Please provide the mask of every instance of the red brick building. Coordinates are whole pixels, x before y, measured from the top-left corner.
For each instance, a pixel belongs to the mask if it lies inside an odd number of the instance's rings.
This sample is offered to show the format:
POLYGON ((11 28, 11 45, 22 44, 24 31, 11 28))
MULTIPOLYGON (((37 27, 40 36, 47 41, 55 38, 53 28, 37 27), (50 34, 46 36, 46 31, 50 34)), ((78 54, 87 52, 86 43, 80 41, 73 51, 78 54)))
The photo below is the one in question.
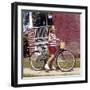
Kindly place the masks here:
POLYGON ((80 52, 80 14, 71 13, 67 13, 63 12, 65 13, 57 13, 53 14, 53 21, 56 28, 57 29, 56 32, 57 37, 61 38, 60 39, 65 41, 66 43, 66 48, 71 50, 75 53, 73 54, 79 54, 80 52))

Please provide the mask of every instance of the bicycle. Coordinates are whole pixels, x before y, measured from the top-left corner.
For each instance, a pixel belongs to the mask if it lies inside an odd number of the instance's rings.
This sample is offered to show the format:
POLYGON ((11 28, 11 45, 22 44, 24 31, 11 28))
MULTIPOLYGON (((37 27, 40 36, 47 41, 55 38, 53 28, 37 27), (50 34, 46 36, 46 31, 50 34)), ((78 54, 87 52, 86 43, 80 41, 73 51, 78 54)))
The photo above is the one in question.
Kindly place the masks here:
MULTIPOLYGON (((54 59, 55 59, 55 63, 56 67, 62 71, 66 72, 69 71, 70 71, 74 68, 76 60, 73 54, 70 50, 67 50, 63 48, 62 50, 59 45, 58 47, 57 45, 57 51, 56 51, 54 59)), ((48 52, 47 54, 47 50, 44 49, 47 49, 43 46, 46 44, 42 45, 44 44, 40 44, 37 46, 41 47, 41 51, 40 49, 35 51, 31 53, 30 58, 30 62, 31 68, 37 71, 38 70, 44 70, 44 66, 47 61, 49 57, 48 52)), ((46 45, 48 45, 47 43, 46 45)))

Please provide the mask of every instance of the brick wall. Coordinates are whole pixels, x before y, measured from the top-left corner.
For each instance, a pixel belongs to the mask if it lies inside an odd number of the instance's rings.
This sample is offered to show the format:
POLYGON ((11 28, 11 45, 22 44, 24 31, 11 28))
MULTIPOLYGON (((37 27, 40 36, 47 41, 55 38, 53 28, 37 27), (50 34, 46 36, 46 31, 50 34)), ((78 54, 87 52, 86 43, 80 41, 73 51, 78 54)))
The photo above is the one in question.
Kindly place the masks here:
POLYGON ((61 38, 60 39, 65 41, 66 43, 66 48, 71 50, 75 55, 79 55, 80 53, 80 14, 71 13, 67 13, 63 12, 65 13, 57 13, 53 14, 53 21, 56 28, 57 29, 56 32, 57 37, 61 38))

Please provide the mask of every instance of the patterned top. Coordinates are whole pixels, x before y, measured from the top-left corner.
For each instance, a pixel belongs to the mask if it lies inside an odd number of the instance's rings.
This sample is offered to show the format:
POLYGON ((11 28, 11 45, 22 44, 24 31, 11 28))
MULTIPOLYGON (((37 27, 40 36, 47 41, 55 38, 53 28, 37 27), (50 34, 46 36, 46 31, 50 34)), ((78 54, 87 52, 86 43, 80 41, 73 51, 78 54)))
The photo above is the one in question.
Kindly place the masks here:
POLYGON ((53 33, 49 33, 49 45, 52 46, 56 46, 56 41, 57 39, 55 34, 53 33))

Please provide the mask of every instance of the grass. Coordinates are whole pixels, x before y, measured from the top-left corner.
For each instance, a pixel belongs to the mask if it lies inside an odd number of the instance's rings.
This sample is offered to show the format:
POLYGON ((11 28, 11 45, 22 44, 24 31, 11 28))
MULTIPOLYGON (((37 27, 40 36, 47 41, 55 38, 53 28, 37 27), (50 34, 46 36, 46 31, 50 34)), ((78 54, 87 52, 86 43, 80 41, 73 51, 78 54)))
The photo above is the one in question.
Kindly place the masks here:
POLYGON ((76 62, 75 67, 80 67, 80 58, 76 58, 76 62))
MULTIPOLYGON (((23 63, 23 67, 26 68, 30 68, 31 64, 30 66, 29 58, 24 58, 23 63)), ((80 58, 76 58, 76 62, 75 67, 77 67, 75 68, 80 67, 80 58)))

